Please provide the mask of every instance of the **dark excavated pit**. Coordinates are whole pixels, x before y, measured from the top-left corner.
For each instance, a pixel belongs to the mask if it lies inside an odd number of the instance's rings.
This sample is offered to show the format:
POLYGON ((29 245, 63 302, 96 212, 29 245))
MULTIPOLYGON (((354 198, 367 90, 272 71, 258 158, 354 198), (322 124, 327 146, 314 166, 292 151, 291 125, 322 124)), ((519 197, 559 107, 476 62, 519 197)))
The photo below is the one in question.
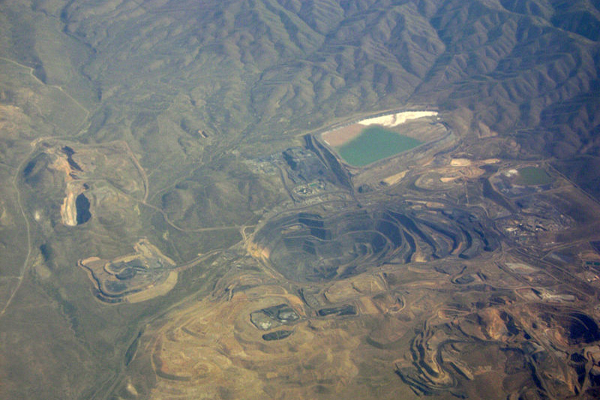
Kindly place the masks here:
POLYGON ((456 278, 452 280, 452 283, 458 284, 460 285, 469 284, 475 281, 475 279, 472 275, 468 274, 470 275, 464 275, 456 278))
POLYGON ((63 153, 67 155, 67 161, 71 167, 75 170, 82 172, 83 171, 81 167, 74 161, 72 157, 75 153, 73 149, 68 146, 64 146, 62 149, 63 153))
POLYGON ((122 271, 115 275, 117 279, 122 280, 128 280, 132 278, 136 275, 136 270, 133 268, 126 268, 122 270, 122 271))
POLYGON ((294 331, 286 330, 281 330, 262 335, 263 340, 268 341, 282 340, 290 336, 293 332, 294 331))
POLYGON ((580 313, 575 313, 570 315, 570 323, 568 327, 569 340, 572 344, 589 343, 595 342, 600 340, 600 332, 598 326, 594 320, 587 315, 580 313))
POLYGON ((90 202, 86 196, 82 193, 77 196, 76 201, 77 217, 76 215, 77 226, 87 222, 91 218, 90 207, 90 202))
POLYGON ((331 315, 342 316, 356 315, 357 313, 356 307, 353 305, 347 304, 349 305, 345 305, 338 307, 324 308, 319 310, 318 313, 319 316, 327 316, 331 315))
POLYGON ((299 320, 299 316, 292 307, 286 304, 281 304, 263 309, 251 313, 250 318, 255 327, 261 330, 268 330, 284 325, 290 325, 295 323, 299 320))
POLYGON ((600 329, 594 319, 588 315, 576 312, 570 313, 549 313, 545 312, 540 315, 540 318, 548 324, 560 327, 569 345, 573 345, 588 344, 600 341, 600 329))
POLYGON ((385 263, 402 264, 413 262, 416 257, 425 261, 451 257, 472 258, 485 251, 494 251, 498 246, 498 238, 496 234, 485 229, 476 216, 461 210, 444 211, 436 210, 421 211, 392 209, 386 206, 351 209, 325 215, 314 212, 291 213, 266 223, 255 235, 254 241, 270 252, 269 260, 276 269, 289 279, 299 281, 324 281, 343 278, 364 272, 368 268, 377 267, 385 263))

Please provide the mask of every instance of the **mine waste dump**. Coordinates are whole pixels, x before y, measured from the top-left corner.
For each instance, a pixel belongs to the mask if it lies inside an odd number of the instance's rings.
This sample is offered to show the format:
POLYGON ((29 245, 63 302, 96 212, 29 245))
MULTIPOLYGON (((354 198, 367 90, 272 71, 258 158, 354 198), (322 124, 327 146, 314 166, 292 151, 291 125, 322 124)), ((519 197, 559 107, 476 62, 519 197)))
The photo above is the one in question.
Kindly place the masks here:
POLYGON ((266 250, 271 265, 289 279, 297 281, 324 281, 344 278, 364 272, 367 266, 379 266, 383 264, 402 264, 454 257, 470 259, 484 252, 494 251, 498 246, 497 235, 485 228, 484 224, 474 215, 461 210, 428 212, 404 211, 387 205, 368 209, 358 208, 324 216, 314 212, 291 213, 269 222, 256 233, 254 241, 259 247, 266 250))

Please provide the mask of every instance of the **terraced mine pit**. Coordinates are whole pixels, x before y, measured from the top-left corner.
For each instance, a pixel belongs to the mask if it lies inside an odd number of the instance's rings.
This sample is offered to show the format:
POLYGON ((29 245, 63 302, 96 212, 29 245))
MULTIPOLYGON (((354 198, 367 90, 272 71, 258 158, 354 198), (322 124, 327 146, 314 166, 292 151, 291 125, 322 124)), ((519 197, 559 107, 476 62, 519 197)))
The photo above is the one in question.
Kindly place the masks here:
POLYGON ((85 269, 94 287, 94 293, 99 300, 108 303, 128 302, 133 303, 144 301, 168 293, 177 283, 178 273, 174 270, 176 266, 174 261, 165 256, 154 246, 143 238, 134 247, 136 253, 111 260, 103 260, 97 257, 91 257, 80 261, 79 266, 85 269))
MULTIPOLYGON (((497 393, 507 390, 524 398, 539 398, 540 392, 549 390, 558 398, 567 398, 585 379, 585 369, 581 380, 576 369, 558 369, 554 356, 548 354, 549 348, 531 343, 532 334, 538 336, 537 326, 533 329, 520 324, 512 313, 488 306, 474 313, 445 314, 443 318, 452 318, 452 323, 448 325, 439 320, 415 336, 411 346, 412 364, 398 363, 396 373, 419 395, 430 395, 449 392, 458 397, 479 398, 498 398, 497 393)), ((596 324, 586 315, 576 315, 561 317, 559 311, 559 316, 541 315, 546 325, 544 335, 551 336, 551 332, 567 328, 571 346, 576 343, 571 337, 576 336, 579 341, 598 341, 596 324)))
POLYGON ((540 315, 540 319, 545 322, 548 327, 552 327, 552 335, 558 339, 558 343, 563 344, 564 347, 592 343, 600 341, 600 331, 598 326, 594 319, 587 315, 579 312, 562 312, 554 313, 550 310, 543 310, 540 315))
POLYGON ((292 213, 268 222, 255 235, 253 244, 270 264, 287 278, 297 281, 325 281, 333 279, 340 279, 362 273, 369 267, 378 267, 385 263, 402 264, 435 260, 451 256, 468 260, 481 253, 494 251, 498 246, 496 234, 487 231, 475 216, 459 210, 441 210, 419 213, 382 206, 368 209, 356 209, 325 215, 310 212, 292 213))
POLYGON ((110 220, 109 214, 122 214, 120 209, 126 209, 125 213, 131 212, 131 203, 134 198, 142 199, 145 195, 146 183, 134 157, 129 153, 127 145, 123 142, 113 142, 101 146, 69 145, 50 143, 44 146, 42 151, 29 162, 24 169, 23 174, 25 181, 41 198, 55 198, 60 194, 63 200, 60 206, 60 220, 63 225, 72 227, 88 223, 95 215, 104 221, 110 220))

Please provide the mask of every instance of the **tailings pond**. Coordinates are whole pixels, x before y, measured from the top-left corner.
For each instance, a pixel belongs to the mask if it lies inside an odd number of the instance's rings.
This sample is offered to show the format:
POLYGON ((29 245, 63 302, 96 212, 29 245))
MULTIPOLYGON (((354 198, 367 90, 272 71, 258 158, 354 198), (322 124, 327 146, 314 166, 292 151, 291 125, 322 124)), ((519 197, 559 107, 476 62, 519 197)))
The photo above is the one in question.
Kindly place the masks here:
POLYGON ((552 183, 553 181, 552 177, 542 168, 536 167, 526 167, 518 169, 519 176, 516 183, 522 185, 544 185, 552 183))
POLYGON ((412 149, 423 143, 418 140, 407 136, 405 136, 379 126, 372 126, 364 129, 361 134, 351 141, 343 145, 336 148, 342 158, 349 164, 358 168, 412 149))

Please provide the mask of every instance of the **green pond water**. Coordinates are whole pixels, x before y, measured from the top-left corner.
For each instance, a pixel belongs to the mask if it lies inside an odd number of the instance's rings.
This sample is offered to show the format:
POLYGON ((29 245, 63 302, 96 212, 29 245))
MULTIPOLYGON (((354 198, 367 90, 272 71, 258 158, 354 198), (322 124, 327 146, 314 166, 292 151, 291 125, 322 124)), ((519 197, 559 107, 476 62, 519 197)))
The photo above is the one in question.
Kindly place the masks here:
POLYGON ((552 179, 550 175, 542 168, 534 167, 526 167, 518 169, 519 175, 517 179, 517 184, 526 185, 544 185, 552 183, 552 179))
POLYGON ((345 162, 353 166, 361 167, 382 159, 404 152, 418 146, 423 143, 416 139, 401 135, 397 133, 378 126, 372 126, 363 130, 361 134, 349 142, 336 148, 336 149, 345 162))

